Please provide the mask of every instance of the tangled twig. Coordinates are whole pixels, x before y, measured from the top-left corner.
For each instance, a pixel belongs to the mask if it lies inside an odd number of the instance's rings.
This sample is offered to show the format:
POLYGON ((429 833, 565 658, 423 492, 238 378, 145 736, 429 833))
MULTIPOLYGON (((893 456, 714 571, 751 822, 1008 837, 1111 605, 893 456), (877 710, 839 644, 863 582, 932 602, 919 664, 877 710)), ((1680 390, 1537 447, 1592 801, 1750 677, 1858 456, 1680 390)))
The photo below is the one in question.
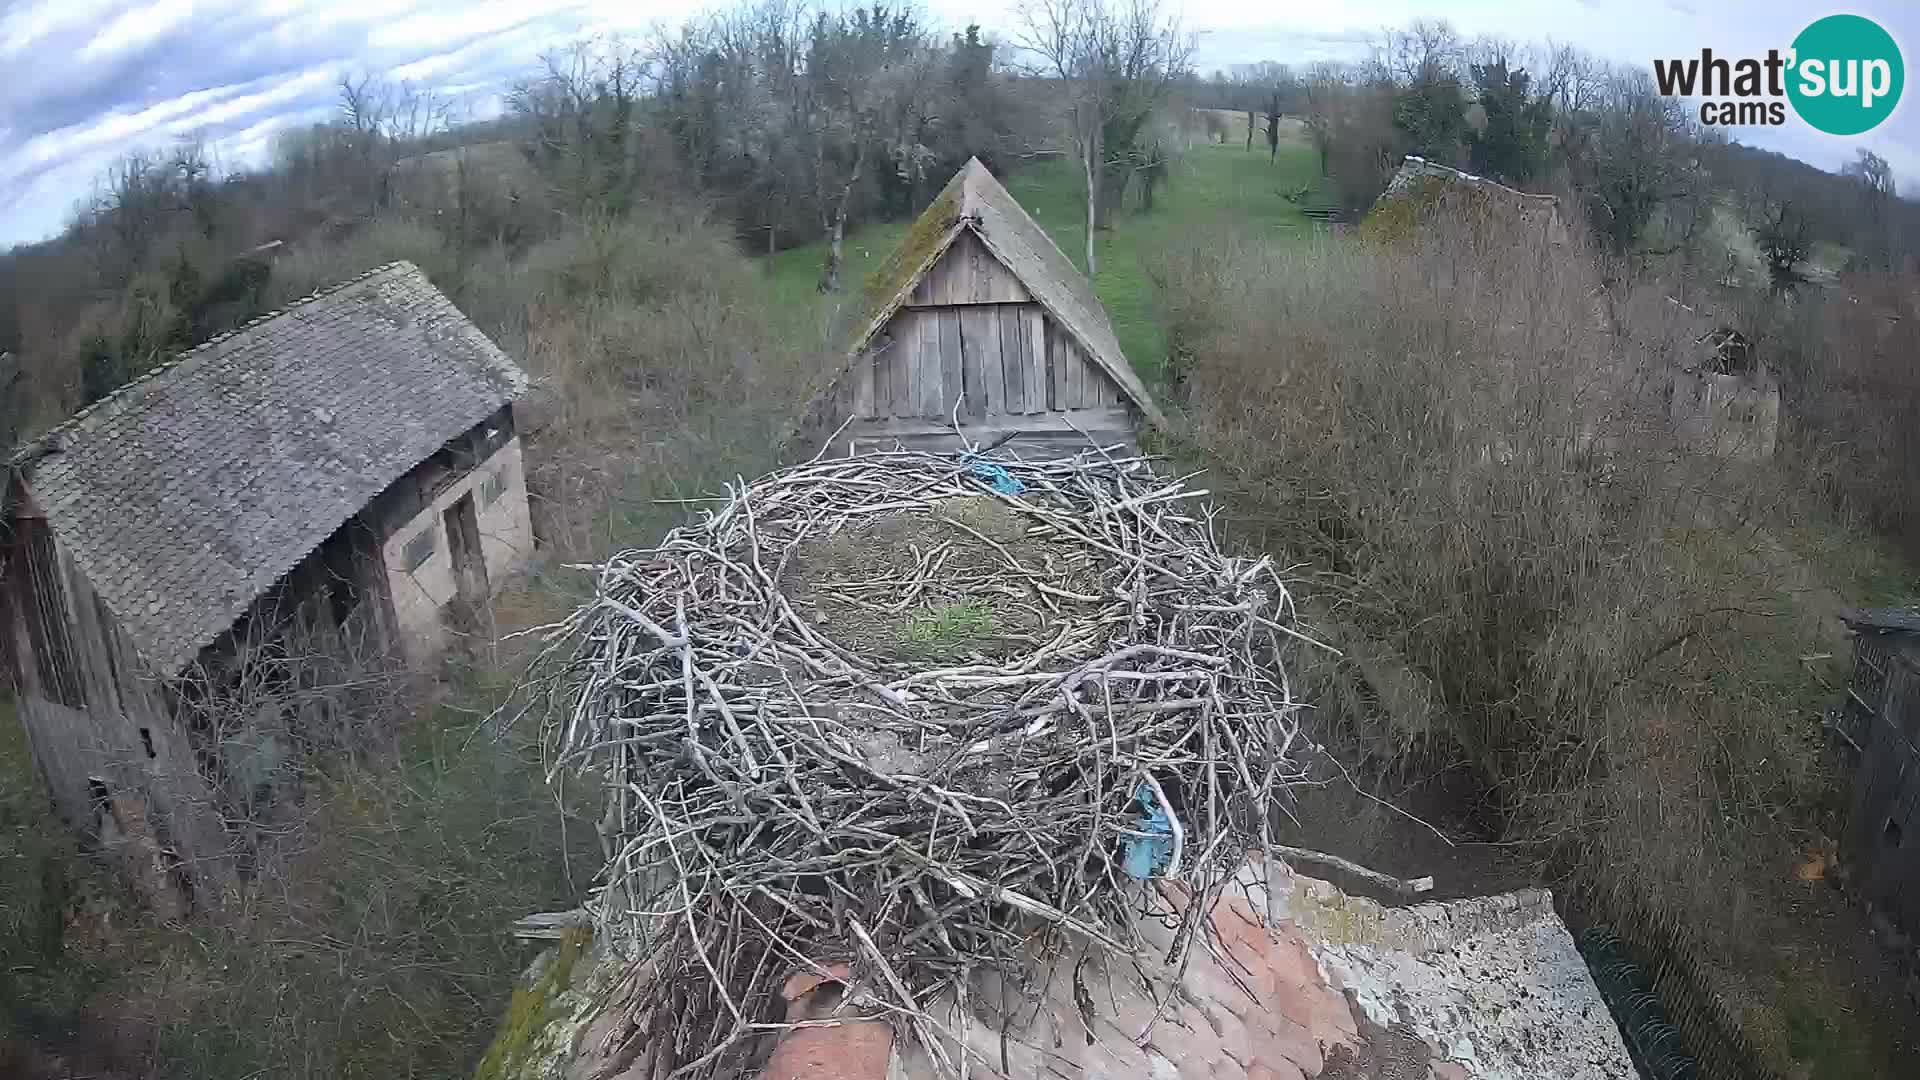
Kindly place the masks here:
POLYGON ((1280 787, 1298 777, 1289 755, 1299 729, 1283 659, 1301 634, 1285 584, 1270 562, 1223 555, 1198 491, 1154 473, 1143 459, 986 460, 903 451, 797 465, 732 489, 728 499, 651 550, 623 552, 600 567, 596 597, 555 628, 533 681, 547 707, 552 768, 588 770, 608 783, 607 866, 595 909, 602 933, 631 947, 645 974, 643 1030, 674 1033, 659 1054, 673 1075, 730 1075, 749 1067, 752 1036, 782 1026, 778 984, 785 975, 849 964, 848 1007, 891 1018, 941 1059, 930 1003, 965 1000, 972 979, 989 971, 1022 988, 1033 956, 1075 948, 1146 962, 1134 923, 1151 906, 1194 923, 1207 904, 1168 905, 1127 869, 1127 848, 1164 839, 1157 873, 1203 895, 1268 840, 1269 810, 1280 787), (871 631, 953 608, 960 597, 990 626, 986 634, 921 653, 871 631), (885 521, 917 522, 927 540, 820 567, 816 553, 832 545, 859 555, 885 521), (1168 837, 1152 833, 1146 811, 1159 807, 1173 822, 1168 837), (967 509, 984 505, 1013 525, 996 531, 967 509))

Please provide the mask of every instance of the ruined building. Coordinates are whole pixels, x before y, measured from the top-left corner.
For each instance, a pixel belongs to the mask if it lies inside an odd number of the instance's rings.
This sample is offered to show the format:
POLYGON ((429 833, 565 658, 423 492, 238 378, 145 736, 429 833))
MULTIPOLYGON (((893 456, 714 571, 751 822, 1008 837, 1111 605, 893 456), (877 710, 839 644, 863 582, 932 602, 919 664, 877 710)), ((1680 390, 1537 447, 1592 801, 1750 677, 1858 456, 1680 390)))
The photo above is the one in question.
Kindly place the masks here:
POLYGON ((307 298, 193 349, 105 398, 20 451, 7 463, 0 526, 0 651, 35 758, 62 819, 126 855, 137 883, 163 911, 210 899, 248 857, 248 834, 301 754, 365 723, 365 697, 381 672, 430 663, 446 643, 449 619, 476 611, 532 548, 529 511, 512 405, 526 377, 411 264, 394 263, 307 298))
POLYGON ((1762 459, 1772 456, 1778 440, 1780 401, 1778 382, 1759 358, 1753 341, 1737 331, 1720 325, 1696 338, 1697 351, 1674 372, 1669 417, 1681 442, 1699 452, 1727 458, 1762 459))

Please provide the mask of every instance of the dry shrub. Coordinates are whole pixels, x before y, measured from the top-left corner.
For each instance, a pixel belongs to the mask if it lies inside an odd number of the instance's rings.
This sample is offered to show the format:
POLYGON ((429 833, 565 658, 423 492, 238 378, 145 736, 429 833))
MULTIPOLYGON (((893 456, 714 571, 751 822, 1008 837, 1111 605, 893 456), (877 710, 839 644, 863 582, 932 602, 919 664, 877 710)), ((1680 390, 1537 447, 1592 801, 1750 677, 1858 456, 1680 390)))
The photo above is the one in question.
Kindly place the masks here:
POLYGON ((1162 274, 1183 333, 1175 348, 1188 356, 1190 438, 1210 455, 1248 537, 1319 570, 1318 613, 1355 660, 1328 674, 1314 700, 1351 703, 1348 718, 1389 761, 1466 759, 1479 771, 1503 813, 1509 839, 1530 842, 1623 899, 1731 934, 1739 870, 1781 806, 1808 808, 1823 790, 1810 733, 1791 696, 1806 691, 1789 622, 1771 618, 1774 584, 1749 557, 1742 523, 1770 510, 1768 477, 1743 467, 1683 465, 1664 422, 1664 358, 1683 341, 1651 296, 1607 298, 1588 252, 1539 230, 1449 212, 1442 210, 1398 246, 1317 244, 1282 251, 1209 236, 1169 258, 1162 274), (1613 317, 1642 320, 1613 333, 1613 317))
POLYGON ((1913 559, 1920 561, 1920 423, 1920 341, 1913 329, 1920 321, 1920 273, 1860 273, 1848 275, 1835 290, 1812 289, 1755 313, 1760 343, 1783 369, 1784 392, 1792 404, 1795 423, 1784 433, 1795 453, 1821 466, 1824 493, 1839 507, 1885 533, 1913 559))
POLYGON ((738 474, 754 475, 772 463, 776 445, 822 365, 821 333, 805 323, 805 312, 771 311, 755 269, 733 247, 727 235, 684 207, 646 207, 621 220, 585 223, 539 245, 501 281, 473 287, 494 290, 525 312, 525 363, 538 388, 524 411, 537 461, 530 475, 539 497, 541 540, 567 555, 585 555, 656 534, 686 509, 659 501, 704 496, 738 474))
POLYGON ((397 260, 408 260, 419 266, 439 286, 454 275, 454 256, 440 233, 427 226, 401 217, 380 218, 330 236, 322 233, 296 243, 291 252, 275 259, 263 307, 277 307, 356 276, 375 267, 397 260))
POLYGON ((144 987, 157 1033, 150 1076, 361 1077, 467 1075, 497 1023, 530 950, 504 933, 507 923, 530 912, 567 907, 592 878, 592 831, 588 822, 559 805, 539 769, 538 748, 516 737, 498 738, 477 721, 501 687, 468 683, 408 724, 397 751, 378 760, 338 759, 306 773, 298 812, 280 823, 273 855, 217 918, 159 936, 144 949, 151 965, 144 987))

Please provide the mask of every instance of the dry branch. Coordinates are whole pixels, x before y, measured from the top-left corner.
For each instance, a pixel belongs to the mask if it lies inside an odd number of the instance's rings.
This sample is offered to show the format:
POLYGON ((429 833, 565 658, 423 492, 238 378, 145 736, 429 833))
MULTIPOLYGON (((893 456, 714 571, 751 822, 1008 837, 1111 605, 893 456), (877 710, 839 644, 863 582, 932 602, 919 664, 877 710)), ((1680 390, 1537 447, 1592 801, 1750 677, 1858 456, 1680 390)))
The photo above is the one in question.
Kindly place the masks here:
POLYGON ((1033 956, 1067 949, 1129 958, 1142 973, 1178 959, 1146 957, 1133 925, 1159 899, 1123 869, 1126 846, 1142 839, 1147 807, 1173 814, 1172 863, 1157 872, 1205 895, 1266 840, 1270 806, 1298 771, 1288 757, 1298 729, 1283 660, 1299 640, 1288 590, 1271 563, 1224 556, 1214 542, 1210 512, 1140 458, 991 459, 1021 491, 997 493, 968 458, 904 451, 801 464, 745 484, 652 550, 623 552, 599 567, 598 595, 555 629, 531 679, 546 710, 552 768, 584 770, 607 782, 609 861, 594 909, 603 935, 632 952, 652 978, 637 1004, 676 1033, 670 1053, 677 1075, 731 1075, 751 1067, 751 1035, 781 1020, 777 986, 784 975, 850 963, 849 1004, 889 1015, 910 1037, 930 1038, 933 1002, 965 999, 970 979, 991 970, 1020 987, 1033 956), (822 609, 893 619, 958 591, 987 600, 1022 631, 954 657, 905 659, 848 632, 822 609), (855 548, 877 521, 915 518, 936 540, 798 583, 809 551, 838 540, 855 548), (1021 536, 996 539, 959 519, 988 499, 1021 536))

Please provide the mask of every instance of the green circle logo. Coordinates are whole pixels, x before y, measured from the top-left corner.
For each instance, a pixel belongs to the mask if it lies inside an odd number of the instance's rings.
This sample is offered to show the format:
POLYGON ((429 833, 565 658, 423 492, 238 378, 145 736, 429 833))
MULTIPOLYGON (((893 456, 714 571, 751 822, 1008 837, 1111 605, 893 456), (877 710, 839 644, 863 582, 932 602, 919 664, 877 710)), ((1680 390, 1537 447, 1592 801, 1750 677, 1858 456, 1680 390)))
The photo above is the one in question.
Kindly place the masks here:
POLYGON ((1892 37, 1874 21, 1854 14, 1825 16, 1806 27, 1793 41, 1793 60, 1787 90, 1796 112, 1812 127, 1832 135, 1856 135, 1872 129, 1894 112, 1904 85, 1904 64, 1898 47, 1892 37))

